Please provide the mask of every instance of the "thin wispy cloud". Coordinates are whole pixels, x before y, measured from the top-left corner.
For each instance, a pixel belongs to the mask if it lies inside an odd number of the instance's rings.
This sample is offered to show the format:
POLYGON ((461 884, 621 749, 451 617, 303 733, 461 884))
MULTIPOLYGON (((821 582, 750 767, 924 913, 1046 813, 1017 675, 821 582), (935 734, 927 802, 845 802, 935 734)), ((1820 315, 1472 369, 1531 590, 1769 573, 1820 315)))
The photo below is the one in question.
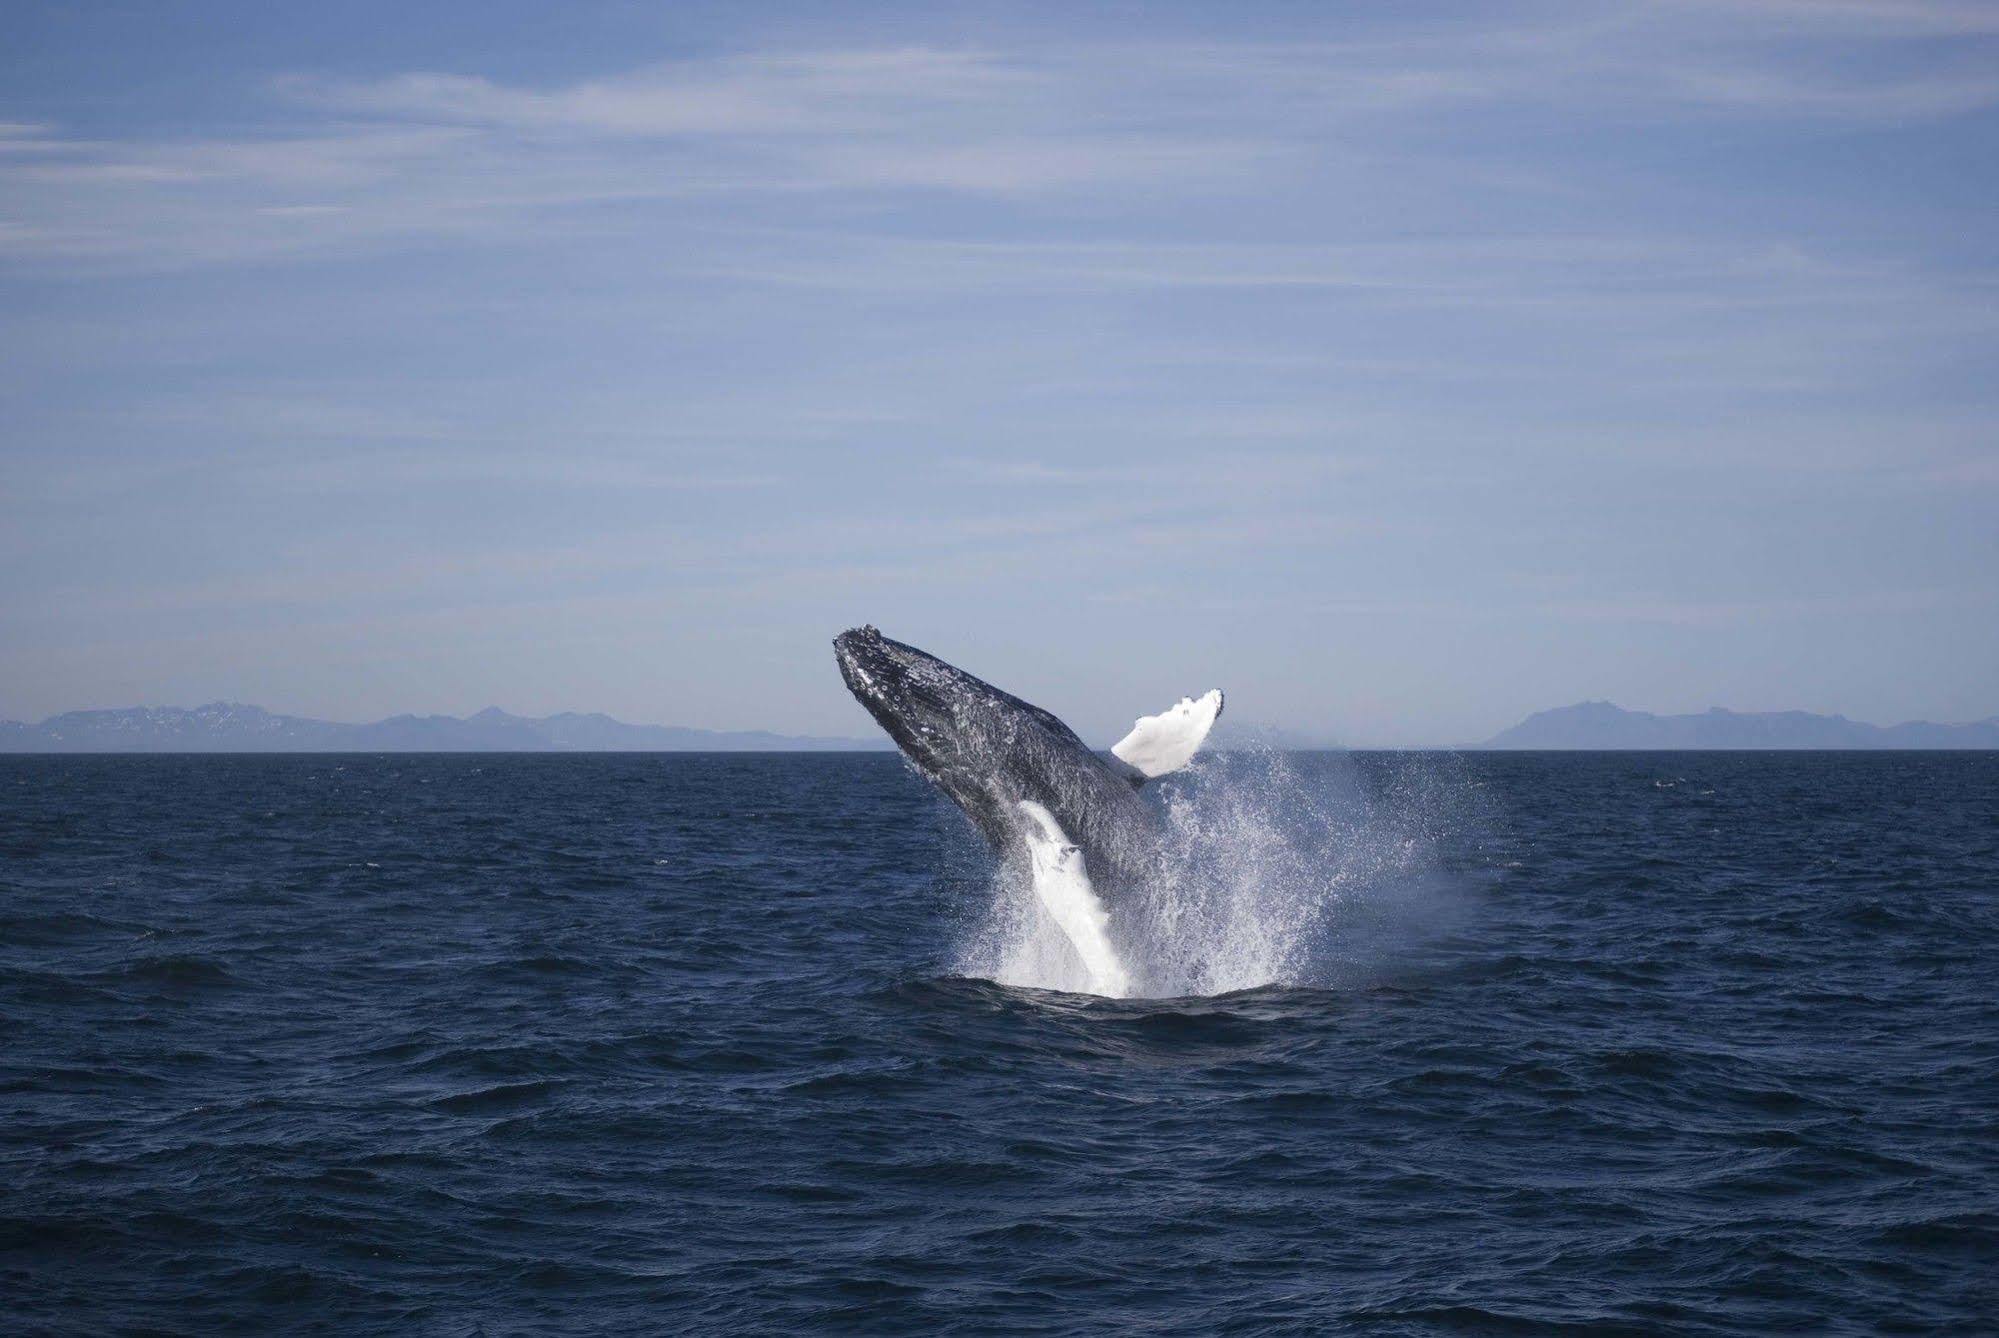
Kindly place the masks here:
MULTIPOLYGON (((202 84, 114 85, 82 51, 51 51, 74 86, 0 91, 1 643, 16 715, 65 708, 79 684, 126 684, 112 658, 156 666, 162 696, 252 696, 326 716, 534 701, 700 724, 847 732, 846 703, 817 661, 827 627, 861 619, 983 646, 1001 678, 1097 681, 1173 663, 1260 700, 1254 714, 1350 737, 1392 737, 1419 688, 1437 698, 1424 737, 1475 737, 1564 697, 1614 695, 1661 709, 1707 705, 1701 659, 1748 655, 1771 698, 1798 672, 1830 694, 1793 704, 1866 716, 1989 714, 1999 641, 1950 596, 1999 570, 1999 407, 1985 370, 1999 353, 1999 256, 1989 244, 1999 12, 1956 0, 1668 0, 1339 12, 1243 5, 1221 31, 1197 15, 1162 15, 1143 31, 1084 13, 895 17, 862 7, 810 24, 578 7, 560 40, 487 16, 477 48, 395 37, 364 48, 218 47, 202 84), (410 700, 417 665, 467 698, 410 700), (203 687, 215 656, 239 659, 242 678, 203 687), (579 701, 567 686, 583 661, 604 696, 579 701), (241 685, 312 682, 325 702, 241 685)), ((1081 689, 1080 716, 1129 720, 1129 704, 1081 689)), ((103 40, 171 43, 136 13, 103 40)))
POLYGON ((1448 155, 1448 118, 1560 107, 1564 113, 1670 119, 1719 114, 1895 124, 1972 112, 1999 103, 1999 62, 1915 49, 1885 65, 1861 57, 1942 33, 1981 39, 1978 15, 1917 5, 1899 20, 1868 6, 1760 7, 1720 24, 1699 4, 1610 10, 1589 7, 1535 22, 1477 23, 1343 41, 1033 45, 1011 50, 914 46, 728 55, 663 63, 568 83, 527 84, 462 73, 411 71, 362 80, 293 73, 242 90, 245 118, 263 129, 225 140, 157 135, 126 141, 68 137, 59 126, 19 121, 0 128, 0 257, 19 262, 230 263, 436 237, 510 239, 605 225, 603 209, 739 194, 928 192, 1003 199, 1110 198, 1135 188, 1194 198, 1255 191, 1258 181, 1323 170, 1350 154, 1404 160, 1448 155), (1780 19, 1792 41, 1773 40, 1780 19))
POLYGON ((545 89, 504 84, 478 76, 410 72, 372 81, 340 81, 294 76, 278 81, 281 91, 338 110, 398 118, 506 127, 516 130, 661 138, 746 135, 838 136, 901 133, 978 109, 1029 107, 1046 88, 1047 75, 985 53, 913 47, 733 56, 668 64, 545 89))

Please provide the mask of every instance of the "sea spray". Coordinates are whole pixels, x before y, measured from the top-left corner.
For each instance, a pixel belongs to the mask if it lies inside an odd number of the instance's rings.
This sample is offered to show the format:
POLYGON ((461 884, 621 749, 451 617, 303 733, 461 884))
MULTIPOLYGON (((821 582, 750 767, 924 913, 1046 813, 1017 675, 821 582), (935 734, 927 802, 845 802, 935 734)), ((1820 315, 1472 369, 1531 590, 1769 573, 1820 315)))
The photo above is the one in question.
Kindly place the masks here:
POLYGON ((1175 997, 1211 995, 1268 985, 1330 984, 1354 964, 1344 930, 1362 920, 1377 928, 1386 905, 1411 892, 1434 870, 1437 838, 1460 821, 1471 800, 1430 764, 1399 764, 1371 785, 1347 754, 1319 754, 1303 760, 1265 748, 1206 754, 1187 771, 1155 784, 1162 834, 1153 875, 1122 897, 1109 936, 1117 972, 1106 971, 1100 942, 1087 936, 1095 901, 1084 870, 1071 869, 1047 854, 1008 862, 992 882, 991 905, 960 953, 960 971, 1009 985, 1116 996, 1175 997))

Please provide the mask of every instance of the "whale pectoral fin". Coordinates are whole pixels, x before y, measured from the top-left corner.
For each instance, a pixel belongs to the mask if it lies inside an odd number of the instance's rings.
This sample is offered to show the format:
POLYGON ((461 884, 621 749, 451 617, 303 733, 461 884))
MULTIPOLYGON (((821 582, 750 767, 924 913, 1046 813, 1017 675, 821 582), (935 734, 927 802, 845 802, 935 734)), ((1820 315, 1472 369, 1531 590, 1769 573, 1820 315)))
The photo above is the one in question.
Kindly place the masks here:
POLYGON ((1129 990, 1130 979, 1107 933, 1108 915, 1090 880, 1083 851, 1071 841, 1052 814, 1041 804, 1023 800, 1015 806, 1027 821, 1019 830, 1027 850, 1034 890, 1041 905, 1068 940, 1086 970, 1088 992, 1123 998, 1129 990))
POLYGON ((1224 694, 1217 688, 1197 697, 1184 698, 1161 714, 1138 718, 1132 730, 1111 749, 1113 755, 1133 769, 1135 784, 1180 770, 1194 757, 1222 712, 1224 694))

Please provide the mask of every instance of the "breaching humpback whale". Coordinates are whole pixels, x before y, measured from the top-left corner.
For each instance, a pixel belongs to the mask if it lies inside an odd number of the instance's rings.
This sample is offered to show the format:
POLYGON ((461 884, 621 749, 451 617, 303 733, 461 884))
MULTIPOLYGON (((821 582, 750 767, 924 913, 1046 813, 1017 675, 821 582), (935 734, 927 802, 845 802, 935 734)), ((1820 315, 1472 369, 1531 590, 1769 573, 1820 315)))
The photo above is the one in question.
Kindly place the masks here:
POLYGON ((1217 689, 1140 720, 1107 759, 1093 751, 1060 719, 912 646, 889 639, 869 625, 835 637, 835 654, 849 690, 892 738, 912 765, 965 812, 1001 860, 1025 860, 1044 905, 1074 946, 1101 993, 1122 994, 1126 983, 1114 946, 1119 904, 1152 868, 1157 854, 1157 814, 1136 792, 1147 780, 1179 770, 1192 759, 1222 710, 1223 694, 1217 689))

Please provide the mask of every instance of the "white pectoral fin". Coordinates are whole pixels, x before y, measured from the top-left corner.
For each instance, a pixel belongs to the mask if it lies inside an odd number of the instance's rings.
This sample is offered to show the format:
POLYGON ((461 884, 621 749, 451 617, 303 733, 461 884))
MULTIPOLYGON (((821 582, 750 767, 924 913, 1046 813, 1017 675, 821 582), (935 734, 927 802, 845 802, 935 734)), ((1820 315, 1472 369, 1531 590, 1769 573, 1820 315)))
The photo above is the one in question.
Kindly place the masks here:
POLYGON ((1132 730, 1111 749, 1113 754, 1148 780, 1180 770, 1195 756, 1223 709, 1223 694, 1218 688, 1200 696, 1184 698, 1161 714, 1138 718, 1132 730))
POLYGON ((1082 851, 1070 841, 1052 814, 1041 804, 1022 800, 1016 806, 1031 824, 1020 831, 1029 853, 1034 890, 1040 902, 1069 941, 1088 974, 1088 991, 1111 997, 1123 997, 1129 989, 1129 977, 1107 935, 1108 916, 1091 883, 1082 851))

